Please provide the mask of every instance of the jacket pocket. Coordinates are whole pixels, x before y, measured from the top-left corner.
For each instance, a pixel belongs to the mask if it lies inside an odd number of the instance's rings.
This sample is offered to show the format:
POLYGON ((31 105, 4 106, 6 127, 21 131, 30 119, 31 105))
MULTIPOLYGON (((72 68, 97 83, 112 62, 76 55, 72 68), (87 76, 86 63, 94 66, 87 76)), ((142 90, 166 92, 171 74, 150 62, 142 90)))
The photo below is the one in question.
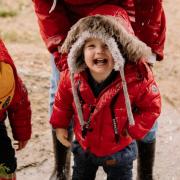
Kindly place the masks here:
POLYGON ((128 164, 135 160, 137 157, 137 146, 136 141, 133 141, 133 142, 122 150, 121 150, 114 154, 109 157, 108 159, 112 159, 117 161, 118 165, 128 164))

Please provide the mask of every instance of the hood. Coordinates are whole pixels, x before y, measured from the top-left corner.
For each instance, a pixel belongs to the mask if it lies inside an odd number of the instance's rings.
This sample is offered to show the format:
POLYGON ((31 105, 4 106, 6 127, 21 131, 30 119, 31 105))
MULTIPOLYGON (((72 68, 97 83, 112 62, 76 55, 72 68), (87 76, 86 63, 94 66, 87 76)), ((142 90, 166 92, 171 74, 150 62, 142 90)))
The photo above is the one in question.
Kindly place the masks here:
POLYGON ((81 71, 84 69, 84 63, 78 61, 82 60, 78 57, 81 57, 85 41, 89 38, 98 38, 102 40, 109 48, 114 59, 115 63, 114 69, 119 71, 119 68, 124 66, 125 61, 130 61, 137 62, 140 58, 145 57, 143 58, 149 57, 151 53, 151 49, 147 45, 141 41, 135 36, 133 31, 129 23, 129 18, 125 19, 125 16, 119 17, 121 16, 116 17, 107 15, 93 15, 95 16, 90 16, 83 18, 76 23, 71 29, 68 34, 66 39, 62 46, 61 53, 68 53, 68 65, 71 72, 73 73, 81 71))
MULTIPOLYGON (((151 56, 151 49, 144 43, 135 37, 134 33, 131 26, 129 18, 126 12, 122 8, 114 6, 107 8, 109 6, 106 6, 107 15, 104 15, 104 9, 103 11, 103 15, 99 14, 88 16, 79 20, 76 24, 73 25, 66 38, 62 46, 61 51, 63 53, 67 53, 68 57, 67 59, 70 72, 71 83, 72 87, 72 91, 77 111, 80 124, 83 132, 87 124, 84 120, 80 102, 74 80, 74 74, 84 70, 85 64, 81 57, 82 56, 83 48, 85 41, 89 38, 98 38, 104 42, 109 48, 111 53, 114 60, 114 69, 120 72, 120 74, 122 81, 123 90, 127 112, 129 124, 133 126, 135 124, 132 112, 131 105, 124 73, 124 65, 126 61, 138 62, 141 58, 145 58, 151 56)), ((100 7, 101 11, 104 8, 100 7)), ((97 11, 94 13, 98 13, 98 9, 97 11)))

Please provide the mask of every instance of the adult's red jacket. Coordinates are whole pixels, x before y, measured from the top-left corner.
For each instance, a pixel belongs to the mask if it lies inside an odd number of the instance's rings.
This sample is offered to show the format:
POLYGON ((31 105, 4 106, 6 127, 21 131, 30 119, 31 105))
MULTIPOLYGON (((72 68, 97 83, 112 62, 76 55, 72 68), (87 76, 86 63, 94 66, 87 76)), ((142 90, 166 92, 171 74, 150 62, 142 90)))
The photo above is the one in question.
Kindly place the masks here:
POLYGON ((58 89, 56 96, 52 114, 50 122, 54 128, 68 128, 73 115, 74 119, 73 125, 76 138, 84 150, 89 149, 94 154, 98 156, 105 156, 116 152, 124 148, 131 143, 133 139, 141 139, 149 132, 160 113, 161 109, 161 98, 156 84, 154 80, 152 72, 147 64, 141 61, 136 64, 127 63, 125 67, 125 74, 128 91, 135 121, 135 126, 130 126, 128 122, 127 112, 124 97, 122 86, 122 81, 119 75, 118 77, 99 94, 97 98, 94 95, 87 81, 87 76, 85 71, 75 74, 75 83, 77 87, 80 81, 79 89, 79 93, 83 102, 82 110, 84 119, 87 122, 90 116, 91 120, 90 127, 93 131, 88 131, 84 139, 82 133, 72 93, 71 83, 68 70, 62 72, 58 89), (112 111, 114 112, 117 122, 118 132, 120 136, 120 140, 117 144, 114 137, 114 132, 112 118, 112 111), (110 105, 115 96, 116 101, 114 103, 113 107, 110 105), (95 107, 95 109, 91 115, 91 107, 95 107))
POLYGON ((0 40, 0 59, 1 63, 2 61, 8 64, 10 64, 13 69, 14 73, 15 81, 15 90, 13 98, 10 104, 7 108, 0 110, 0 121, 4 121, 8 115, 8 117, 12 130, 13 136, 15 140, 22 141, 30 139, 31 133, 31 113, 30 102, 28 98, 28 94, 26 88, 22 82, 22 81, 18 75, 14 64, 8 52, 1 39, 0 40))
POLYGON ((38 18, 39 25, 41 34, 44 41, 45 41, 46 45, 50 52, 56 52, 58 45, 60 45, 65 38, 71 26, 79 19, 88 15, 97 8, 103 5, 107 4, 111 4, 119 6, 123 8, 127 11, 129 15, 136 35, 140 40, 144 41, 147 45, 151 47, 153 52, 157 55, 157 60, 163 60, 163 53, 165 37, 166 26, 165 17, 162 5, 162 0, 110 0, 112 1, 106 0, 58 0, 55 8, 50 14, 49 12, 53 4, 53 0, 33 0, 36 14, 38 18))

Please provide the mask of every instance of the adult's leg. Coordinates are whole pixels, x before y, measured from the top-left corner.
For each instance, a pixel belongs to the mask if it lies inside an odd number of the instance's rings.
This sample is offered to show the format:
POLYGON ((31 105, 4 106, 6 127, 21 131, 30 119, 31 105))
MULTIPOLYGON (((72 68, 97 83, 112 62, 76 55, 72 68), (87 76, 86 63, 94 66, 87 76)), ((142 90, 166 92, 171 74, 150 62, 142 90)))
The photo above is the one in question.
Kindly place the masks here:
MULTIPOLYGON (((52 131, 53 144, 54 152, 54 159, 55 163, 54 165, 54 169, 51 176, 50 175, 50 180, 66 180, 69 174, 69 168, 70 164, 69 160, 67 164, 66 165, 66 161, 68 149, 59 142, 56 137, 55 131, 53 128, 52 131)), ((50 105, 49 110, 49 114, 51 115, 54 102, 54 98, 57 88, 60 76, 59 77, 59 72, 55 65, 53 56, 51 56, 51 65, 52 69, 50 87, 50 92, 49 103, 50 105)), ((70 160, 70 158, 67 159, 70 160)))
POLYGON ((153 180, 153 169, 155 157, 156 138, 157 124, 157 122, 156 122, 150 132, 146 135, 144 139, 140 141, 137 141, 138 149, 138 153, 137 170, 137 180, 153 180))
POLYGON ((4 122, 0 122, 0 146, 1 150, 0 151, 0 180, 6 180, 4 179, 15 180, 16 178, 15 171, 17 167, 17 164, 15 156, 15 151, 12 146, 11 141, 7 134, 6 128, 4 122))

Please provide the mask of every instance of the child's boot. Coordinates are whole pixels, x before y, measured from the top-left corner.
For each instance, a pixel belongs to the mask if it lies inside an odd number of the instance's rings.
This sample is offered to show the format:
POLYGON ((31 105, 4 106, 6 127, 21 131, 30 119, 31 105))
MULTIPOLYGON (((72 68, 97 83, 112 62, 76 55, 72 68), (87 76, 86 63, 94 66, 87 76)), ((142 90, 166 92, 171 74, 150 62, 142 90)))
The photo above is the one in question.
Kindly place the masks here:
POLYGON ((53 140, 54 150, 54 156, 55 164, 54 169, 49 180, 65 180, 69 179, 67 178, 69 174, 70 163, 69 160, 70 162, 70 157, 67 156, 69 156, 68 149, 69 148, 67 148, 60 143, 56 137, 55 131, 52 131, 53 140))
POLYGON ((147 143, 140 141, 137 142, 138 148, 138 152, 137 169, 137 180, 153 180, 153 170, 155 155, 155 149, 156 141, 154 140, 153 142, 149 143, 147 143))

